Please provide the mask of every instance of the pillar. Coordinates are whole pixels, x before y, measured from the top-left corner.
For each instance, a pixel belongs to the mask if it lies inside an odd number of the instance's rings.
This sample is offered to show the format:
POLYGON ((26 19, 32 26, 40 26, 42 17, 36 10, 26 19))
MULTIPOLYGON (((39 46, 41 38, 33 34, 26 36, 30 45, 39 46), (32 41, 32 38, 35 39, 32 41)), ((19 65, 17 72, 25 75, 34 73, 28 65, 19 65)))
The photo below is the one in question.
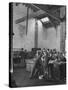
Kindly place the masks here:
POLYGON ((34 45, 35 43, 34 47, 37 48, 38 48, 38 23, 36 18, 35 21, 35 36, 34 45))
POLYGON ((65 16, 66 15, 66 8, 65 7, 60 8, 60 18, 61 18, 62 22, 60 23, 61 29, 60 29, 60 51, 62 51, 65 52, 65 40, 66 40, 66 22, 65 19, 63 19, 65 16), (62 19, 63 19, 63 20, 62 19))
POLYGON ((61 24, 60 36, 60 51, 66 52, 65 51, 65 46, 66 34, 65 26, 65 22, 61 22, 60 26, 61 24))

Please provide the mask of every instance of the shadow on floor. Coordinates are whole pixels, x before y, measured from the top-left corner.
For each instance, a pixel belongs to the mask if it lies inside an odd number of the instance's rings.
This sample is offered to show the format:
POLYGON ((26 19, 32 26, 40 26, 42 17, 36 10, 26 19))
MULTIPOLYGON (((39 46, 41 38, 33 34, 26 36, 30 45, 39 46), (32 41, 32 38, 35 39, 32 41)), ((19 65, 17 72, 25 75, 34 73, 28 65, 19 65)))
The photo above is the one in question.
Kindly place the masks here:
POLYGON ((16 82, 16 87, 22 87, 35 86, 42 86, 46 85, 44 86, 49 85, 61 85, 66 84, 66 81, 59 81, 49 80, 41 79, 43 80, 35 79, 29 79, 30 72, 26 71, 26 69, 24 68, 14 68, 14 74, 13 74, 15 82, 16 82))

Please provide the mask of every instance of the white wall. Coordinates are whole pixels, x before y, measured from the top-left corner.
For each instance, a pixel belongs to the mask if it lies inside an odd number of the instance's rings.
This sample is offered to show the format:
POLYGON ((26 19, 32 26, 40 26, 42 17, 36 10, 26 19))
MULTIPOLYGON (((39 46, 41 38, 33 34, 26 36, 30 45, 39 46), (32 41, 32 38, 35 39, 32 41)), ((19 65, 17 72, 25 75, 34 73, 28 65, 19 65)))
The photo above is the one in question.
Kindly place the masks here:
POLYGON ((53 27, 46 29, 48 28, 43 27, 42 23, 39 21, 38 22, 38 47, 45 48, 43 47, 47 48, 51 48, 49 49, 57 48, 55 49, 60 50, 60 28, 61 30, 60 24, 56 29, 53 27), (56 30, 57 28, 57 32, 56 34, 56 30))
MULTIPOLYGON (((13 48, 23 48, 29 50, 31 50, 32 47, 34 47, 34 38, 35 34, 34 36, 35 24, 35 19, 32 19, 28 20, 28 31, 26 36, 26 21, 22 22, 18 24, 15 24, 15 21, 18 19, 27 15, 27 8, 24 6, 23 5, 15 6, 15 3, 13 6, 13 31, 15 35, 13 37, 13 48)), ((29 13, 29 15, 33 12, 30 8, 29 13)))

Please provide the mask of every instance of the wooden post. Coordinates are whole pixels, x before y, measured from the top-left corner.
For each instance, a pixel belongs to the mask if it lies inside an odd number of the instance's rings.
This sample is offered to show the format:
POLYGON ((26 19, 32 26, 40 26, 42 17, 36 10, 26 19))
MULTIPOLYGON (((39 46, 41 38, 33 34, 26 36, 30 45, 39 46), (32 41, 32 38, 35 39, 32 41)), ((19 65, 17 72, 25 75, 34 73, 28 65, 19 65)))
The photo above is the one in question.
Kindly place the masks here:
POLYGON ((28 21, 29 11, 29 7, 27 7, 27 12, 26 23, 26 34, 27 36, 28 28, 28 21))
MULTIPOLYGON (((66 33, 66 25, 65 21, 66 23, 65 19, 59 24, 61 25, 60 36, 60 51, 66 52, 65 51, 65 45, 66 33)), ((66 13, 65 9, 66 11, 65 7, 61 7, 63 8, 60 8, 60 18, 63 19, 66 13)))
POLYGON ((60 50, 64 52, 65 52, 65 38, 66 40, 65 36, 66 35, 65 32, 66 34, 65 26, 65 21, 63 22, 61 22, 61 26, 60 35, 60 50))
POLYGON ((35 48, 38 48, 38 23, 36 18, 35 21, 35 48))

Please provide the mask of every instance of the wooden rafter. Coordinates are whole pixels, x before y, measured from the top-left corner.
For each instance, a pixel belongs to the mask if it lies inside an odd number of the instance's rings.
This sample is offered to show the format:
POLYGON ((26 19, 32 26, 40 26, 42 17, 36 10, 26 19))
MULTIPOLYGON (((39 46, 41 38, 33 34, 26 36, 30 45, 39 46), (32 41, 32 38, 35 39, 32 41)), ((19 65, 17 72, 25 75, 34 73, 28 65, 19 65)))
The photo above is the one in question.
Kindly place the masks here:
POLYGON ((60 22, 62 21, 53 14, 55 13, 52 13, 52 14, 47 11, 47 8, 46 11, 43 9, 42 9, 39 7, 33 4, 33 6, 34 6, 39 9, 43 11, 51 17, 59 22, 60 22))
MULTIPOLYGON (((40 15, 46 14, 45 15, 47 14, 43 11, 41 10, 38 11, 33 13, 29 15, 29 20, 31 18, 35 18, 39 16, 40 15)), ((22 22, 26 20, 27 16, 23 17, 19 19, 18 19, 15 21, 16 23, 17 24, 22 22)))

